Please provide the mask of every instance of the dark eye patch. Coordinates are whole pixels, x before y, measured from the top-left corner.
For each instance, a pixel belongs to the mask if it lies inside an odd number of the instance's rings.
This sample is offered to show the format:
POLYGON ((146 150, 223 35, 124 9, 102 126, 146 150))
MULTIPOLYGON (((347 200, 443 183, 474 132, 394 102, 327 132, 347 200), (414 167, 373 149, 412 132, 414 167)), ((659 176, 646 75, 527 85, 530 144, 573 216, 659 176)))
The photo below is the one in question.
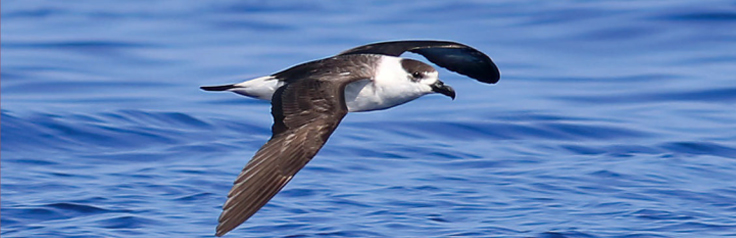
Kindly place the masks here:
POLYGON ((412 72, 412 77, 416 79, 420 79, 425 77, 424 76, 421 72, 414 72, 413 74, 412 72))

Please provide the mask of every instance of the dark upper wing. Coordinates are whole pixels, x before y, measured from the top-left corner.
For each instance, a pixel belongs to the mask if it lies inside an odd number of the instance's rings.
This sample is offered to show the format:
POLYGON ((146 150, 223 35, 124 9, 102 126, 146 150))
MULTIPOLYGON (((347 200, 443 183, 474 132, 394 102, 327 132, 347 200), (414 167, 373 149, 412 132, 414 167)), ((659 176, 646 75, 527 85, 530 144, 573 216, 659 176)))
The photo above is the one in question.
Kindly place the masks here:
POLYGON ((307 164, 316 154, 324 144, 346 114, 347 110, 344 99, 344 87, 352 78, 335 78, 328 80, 305 78, 303 79, 289 79, 290 82, 276 91, 272 100, 272 114, 274 118, 273 135, 271 139, 256 152, 255 156, 250 160, 235 181, 223 208, 216 231, 216 236, 221 236, 238 226, 254 214, 287 184, 297 172, 307 164))
POLYGON ((360 46, 344 51, 338 55, 361 54, 378 54, 394 56, 398 56, 408 51, 422 55, 432 62, 442 67, 485 83, 496 83, 500 78, 500 73, 497 67, 491 59, 483 53, 469 46, 454 42, 444 41, 394 41, 390 42, 383 42, 360 46))

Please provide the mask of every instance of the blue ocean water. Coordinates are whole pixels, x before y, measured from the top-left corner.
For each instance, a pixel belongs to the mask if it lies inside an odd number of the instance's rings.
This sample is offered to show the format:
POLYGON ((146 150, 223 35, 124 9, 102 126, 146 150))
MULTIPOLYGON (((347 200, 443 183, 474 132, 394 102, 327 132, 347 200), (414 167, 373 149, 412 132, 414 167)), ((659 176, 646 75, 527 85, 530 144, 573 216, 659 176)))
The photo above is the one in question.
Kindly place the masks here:
POLYGON ((270 104, 227 93, 205 93, 198 86, 238 82, 371 42, 404 39, 436 39, 459 41, 490 54, 502 72, 501 82, 487 86, 442 69, 441 78, 456 89, 458 97, 453 101, 441 96, 428 96, 390 110, 349 114, 321 152, 266 207, 226 237, 609 237, 736 237, 736 1, 308 1, 23 1, 2 1, 1 16, 1 233, 2 237, 212 237, 223 202, 235 176, 270 135, 270 104))

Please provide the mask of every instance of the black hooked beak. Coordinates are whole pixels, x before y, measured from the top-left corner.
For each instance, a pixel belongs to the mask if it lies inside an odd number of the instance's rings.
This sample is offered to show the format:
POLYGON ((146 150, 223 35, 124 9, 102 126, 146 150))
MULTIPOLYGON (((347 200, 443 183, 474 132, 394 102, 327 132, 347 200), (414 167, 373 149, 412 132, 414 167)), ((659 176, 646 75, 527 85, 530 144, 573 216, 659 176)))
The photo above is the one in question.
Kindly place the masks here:
POLYGON ((431 87, 433 92, 439 93, 447 96, 452 98, 454 101, 456 94, 453 88, 444 84, 442 81, 438 80, 436 82, 429 86, 431 87))

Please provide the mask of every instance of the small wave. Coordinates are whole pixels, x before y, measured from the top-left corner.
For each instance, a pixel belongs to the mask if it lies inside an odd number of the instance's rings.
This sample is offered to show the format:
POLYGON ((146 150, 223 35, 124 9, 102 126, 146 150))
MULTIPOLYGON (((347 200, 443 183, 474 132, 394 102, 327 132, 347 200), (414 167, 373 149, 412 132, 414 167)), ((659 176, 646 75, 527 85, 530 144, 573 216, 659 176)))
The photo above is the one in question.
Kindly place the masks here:
POLYGON ((45 206, 63 210, 72 211, 81 213, 86 214, 95 214, 109 212, 110 210, 105 209, 90 205, 73 203, 55 203, 53 204, 45 205, 45 206))
POLYGON ((26 220, 39 221, 60 220, 83 216, 95 215, 104 213, 117 212, 115 211, 106 209, 91 205, 79 203, 67 202, 59 202, 61 203, 56 203, 34 206, 27 206, 3 207, 3 213, 13 218, 13 220, 26 220))
POLYGON ((574 231, 559 232, 555 231, 549 231, 541 234, 536 237, 539 238, 594 238, 599 237, 594 235, 585 233, 584 232, 574 231))
POLYGON ((730 158, 736 158, 736 148, 735 148, 720 144, 711 142, 672 142, 661 145, 661 148, 674 152, 678 154, 701 155, 710 155, 723 157, 730 158))
POLYGON ((706 23, 731 23, 736 22, 736 14, 732 11, 725 11, 722 9, 709 8, 711 9, 704 8, 705 4, 704 6, 695 7, 695 8, 680 9, 674 10, 668 13, 657 16, 652 17, 652 19, 658 19, 681 22, 706 23))
POLYGON ((156 45, 149 43, 124 42, 122 41, 112 41, 108 40, 106 41, 72 41, 50 42, 24 43, 4 42, 2 47, 15 48, 34 48, 65 49, 89 51, 113 50, 123 48, 146 48, 157 47, 156 45))
POLYGON ((137 216, 129 215, 121 215, 116 217, 98 220, 93 223, 98 226, 103 228, 114 229, 129 229, 142 228, 147 227, 156 226, 160 224, 158 221, 137 216))
POLYGON ((658 220, 687 220, 694 219, 694 217, 689 215, 681 214, 677 214, 673 212, 669 211, 653 209, 642 209, 637 211, 633 212, 633 215, 639 218, 645 219, 658 220))

